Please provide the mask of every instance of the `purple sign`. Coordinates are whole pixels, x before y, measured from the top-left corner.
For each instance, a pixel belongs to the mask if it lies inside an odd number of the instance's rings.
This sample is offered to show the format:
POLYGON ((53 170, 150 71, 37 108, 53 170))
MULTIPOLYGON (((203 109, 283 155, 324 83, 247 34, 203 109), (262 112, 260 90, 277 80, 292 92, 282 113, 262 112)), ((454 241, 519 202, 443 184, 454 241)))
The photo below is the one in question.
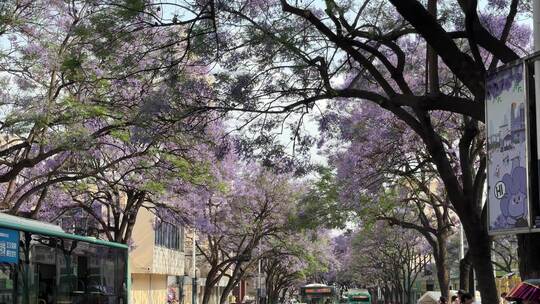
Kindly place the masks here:
POLYGON ((486 83, 487 94, 486 99, 486 116, 488 163, 487 169, 488 198, 488 223, 490 233, 511 233, 529 230, 529 174, 528 161, 530 157, 528 146, 528 128, 527 123, 528 111, 524 75, 524 67, 522 63, 499 71, 489 76, 486 83))

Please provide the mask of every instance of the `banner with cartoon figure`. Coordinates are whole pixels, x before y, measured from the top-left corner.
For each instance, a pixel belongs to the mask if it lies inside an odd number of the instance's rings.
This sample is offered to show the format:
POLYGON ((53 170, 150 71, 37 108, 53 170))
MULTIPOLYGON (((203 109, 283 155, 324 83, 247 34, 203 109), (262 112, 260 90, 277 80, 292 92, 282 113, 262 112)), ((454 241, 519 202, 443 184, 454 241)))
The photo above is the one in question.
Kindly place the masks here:
POLYGON ((486 82, 486 116, 488 163, 487 169, 488 197, 488 223, 490 233, 517 232, 529 230, 529 177, 528 162, 530 157, 528 147, 528 127, 527 122, 528 112, 524 74, 524 64, 520 64, 500 70, 489 76, 486 82))

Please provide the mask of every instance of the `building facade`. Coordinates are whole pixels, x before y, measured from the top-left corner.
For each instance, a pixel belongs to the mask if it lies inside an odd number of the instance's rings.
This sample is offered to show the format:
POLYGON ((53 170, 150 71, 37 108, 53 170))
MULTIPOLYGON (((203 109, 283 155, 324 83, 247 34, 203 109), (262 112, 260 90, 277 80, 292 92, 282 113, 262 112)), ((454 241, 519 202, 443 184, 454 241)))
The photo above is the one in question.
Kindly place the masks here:
POLYGON ((171 302, 181 303, 183 294, 185 260, 184 239, 184 233, 183 228, 164 222, 159 221, 151 212, 145 209, 140 209, 133 232, 133 247, 130 253, 130 268, 132 284, 131 303, 136 304, 150 304, 157 303, 161 304, 171 302))

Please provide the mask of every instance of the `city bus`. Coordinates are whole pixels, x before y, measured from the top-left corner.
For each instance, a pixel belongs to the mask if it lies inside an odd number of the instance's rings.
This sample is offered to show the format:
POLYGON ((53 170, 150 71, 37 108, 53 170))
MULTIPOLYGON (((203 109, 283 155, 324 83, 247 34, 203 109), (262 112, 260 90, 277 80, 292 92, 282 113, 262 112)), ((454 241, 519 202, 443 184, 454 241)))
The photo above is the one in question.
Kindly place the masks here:
POLYGON ((336 287, 323 284, 309 284, 300 288, 301 303, 312 304, 339 304, 339 293, 336 287))
POLYGON ((73 303, 82 304, 128 304, 130 285, 128 263, 128 245, 105 241, 94 238, 66 233, 61 227, 48 223, 22 218, 0 213, 0 304, 8 304, 69 304, 73 303))
POLYGON ((348 303, 351 304, 370 304, 371 302, 371 296, 368 290, 349 290, 347 293, 348 303))

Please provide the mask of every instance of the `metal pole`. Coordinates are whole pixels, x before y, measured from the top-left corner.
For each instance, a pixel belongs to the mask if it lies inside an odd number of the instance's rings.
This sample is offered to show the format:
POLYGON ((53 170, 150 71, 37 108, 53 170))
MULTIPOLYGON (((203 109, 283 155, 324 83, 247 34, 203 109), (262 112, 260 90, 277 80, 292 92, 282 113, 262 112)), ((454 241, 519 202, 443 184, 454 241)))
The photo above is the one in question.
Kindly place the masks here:
POLYGON ((534 47, 535 51, 539 51, 540 49, 540 2, 538 1, 533 1, 533 25, 534 47))
MULTIPOLYGON (((257 285, 257 303, 260 304, 261 302, 261 282, 261 261, 259 256, 258 264, 258 268, 257 285)), ((260 250, 259 248, 259 252, 260 254, 260 250)))
POLYGON ((192 304, 197 304, 197 285, 196 266, 196 233, 195 229, 193 229, 192 238, 192 304))
MULTIPOLYGON (((493 274, 494 278, 497 278, 497 268, 494 264, 493 266, 493 274)), ((492 241, 492 252, 494 252, 496 244, 496 242, 494 241, 492 241)), ((495 263, 497 261, 497 257, 496 255, 492 255, 492 259, 495 263)))
POLYGON ((460 239, 460 250, 459 254, 460 260, 463 260, 464 258, 464 233, 462 224, 460 223, 459 237, 460 239))
MULTIPOLYGON (((533 29, 534 47, 534 51, 540 51, 540 1, 536 0, 531 2, 533 2, 533 29)), ((535 95, 536 115, 537 119, 540 118, 540 82, 540 65, 540 61, 535 60, 534 64, 535 84, 535 95)), ((537 136, 537 144, 540 143, 540 124, 537 123, 537 136)), ((540 149, 537 149, 537 160, 540 160, 540 149)))

